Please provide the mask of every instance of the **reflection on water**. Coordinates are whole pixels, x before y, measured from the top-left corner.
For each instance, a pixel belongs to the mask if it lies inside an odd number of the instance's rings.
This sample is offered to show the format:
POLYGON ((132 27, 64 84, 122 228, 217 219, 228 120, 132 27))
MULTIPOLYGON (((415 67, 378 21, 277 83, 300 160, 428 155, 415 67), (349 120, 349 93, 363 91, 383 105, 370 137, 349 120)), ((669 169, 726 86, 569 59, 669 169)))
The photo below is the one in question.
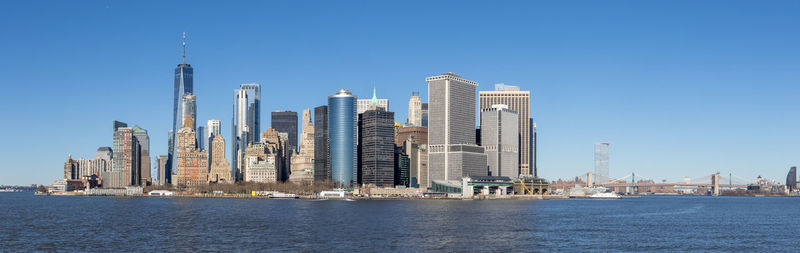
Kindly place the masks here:
POLYGON ((800 198, 646 197, 638 199, 598 200, 585 199, 534 201, 508 200, 484 201, 431 200, 319 201, 297 200, 161 198, 66 197, 33 196, 29 193, 2 193, 0 197, 0 245, 1 251, 34 250, 86 250, 120 251, 168 250, 173 251, 223 250, 252 251, 280 250, 303 251, 503 251, 793 251, 800 245, 793 235, 800 230, 798 206, 800 198))

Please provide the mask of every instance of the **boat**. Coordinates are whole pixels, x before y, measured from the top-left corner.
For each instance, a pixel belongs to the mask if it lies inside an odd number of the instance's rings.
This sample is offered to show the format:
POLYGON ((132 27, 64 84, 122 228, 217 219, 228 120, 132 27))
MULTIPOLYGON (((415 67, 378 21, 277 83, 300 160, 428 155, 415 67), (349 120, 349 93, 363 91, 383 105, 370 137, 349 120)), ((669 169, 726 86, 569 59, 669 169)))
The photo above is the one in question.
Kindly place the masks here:
POLYGON ((356 200, 348 198, 347 198, 343 200, 347 201, 356 201, 356 200))
POLYGON ((589 198, 596 199, 617 199, 621 198, 621 196, 613 192, 604 192, 602 193, 596 193, 589 196, 589 198))

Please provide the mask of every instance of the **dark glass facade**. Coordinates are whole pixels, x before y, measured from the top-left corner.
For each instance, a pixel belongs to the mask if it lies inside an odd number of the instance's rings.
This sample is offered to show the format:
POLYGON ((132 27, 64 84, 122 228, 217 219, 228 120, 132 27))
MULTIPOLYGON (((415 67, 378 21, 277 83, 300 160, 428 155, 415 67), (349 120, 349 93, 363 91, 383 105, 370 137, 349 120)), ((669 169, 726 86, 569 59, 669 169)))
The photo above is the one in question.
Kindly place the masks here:
POLYGON ((331 174, 329 148, 330 150, 328 131, 328 106, 321 106, 314 108, 314 154, 314 181, 323 181, 331 179, 331 174))
MULTIPOLYGON (((174 72, 174 88, 173 111, 172 116, 173 120, 172 129, 172 133, 169 137, 172 141, 173 145, 175 143, 176 133, 182 127, 183 121, 183 106, 182 99, 184 94, 189 93, 193 93, 193 69, 190 64, 183 62, 185 63, 178 64, 174 72)), ((176 172, 175 168, 176 164, 174 161, 175 157, 175 148, 174 145, 168 148, 168 173, 175 174, 176 172)))
POLYGON ((364 184, 369 184, 384 187, 389 187, 394 186, 395 182, 394 155, 395 151, 394 138, 394 113, 385 111, 381 108, 368 110, 359 115, 358 127, 359 131, 359 140, 358 144, 359 150, 359 183, 364 184))
POLYGON ((291 111, 279 111, 271 113, 271 120, 272 128, 279 132, 288 133, 289 140, 288 141, 291 149, 296 151, 298 147, 298 139, 297 135, 298 131, 298 117, 297 112, 291 111))

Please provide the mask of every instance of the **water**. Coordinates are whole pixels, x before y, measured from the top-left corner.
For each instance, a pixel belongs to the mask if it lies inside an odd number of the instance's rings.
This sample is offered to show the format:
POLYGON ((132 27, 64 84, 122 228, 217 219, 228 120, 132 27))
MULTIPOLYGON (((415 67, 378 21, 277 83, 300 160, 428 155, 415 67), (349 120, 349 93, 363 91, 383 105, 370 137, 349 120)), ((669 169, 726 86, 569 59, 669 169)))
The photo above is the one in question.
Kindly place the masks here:
POLYGON ((387 200, 346 202, 339 200, 317 201, 304 200, 153 198, 34 196, 30 193, 0 193, 0 251, 91 251, 114 252, 143 251, 312 251, 335 252, 358 251, 448 251, 453 252, 498 251, 672 251, 796 251, 800 246, 800 239, 796 236, 800 229, 800 198, 706 197, 646 197, 638 199, 604 200, 577 199, 537 201, 506 200, 500 201, 387 200))

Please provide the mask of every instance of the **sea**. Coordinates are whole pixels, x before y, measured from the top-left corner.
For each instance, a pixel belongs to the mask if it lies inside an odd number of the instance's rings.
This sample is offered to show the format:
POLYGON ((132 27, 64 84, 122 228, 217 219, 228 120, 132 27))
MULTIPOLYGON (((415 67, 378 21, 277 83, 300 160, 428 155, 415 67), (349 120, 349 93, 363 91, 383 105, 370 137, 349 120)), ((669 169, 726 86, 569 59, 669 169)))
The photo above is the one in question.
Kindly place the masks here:
POLYGON ((0 193, 0 252, 60 251, 81 252, 196 252, 200 251, 267 252, 277 251, 302 252, 797 252, 800 248, 800 198, 778 197, 647 196, 640 198, 607 200, 589 199, 541 200, 303 200, 209 198, 35 196, 31 193, 0 193))

